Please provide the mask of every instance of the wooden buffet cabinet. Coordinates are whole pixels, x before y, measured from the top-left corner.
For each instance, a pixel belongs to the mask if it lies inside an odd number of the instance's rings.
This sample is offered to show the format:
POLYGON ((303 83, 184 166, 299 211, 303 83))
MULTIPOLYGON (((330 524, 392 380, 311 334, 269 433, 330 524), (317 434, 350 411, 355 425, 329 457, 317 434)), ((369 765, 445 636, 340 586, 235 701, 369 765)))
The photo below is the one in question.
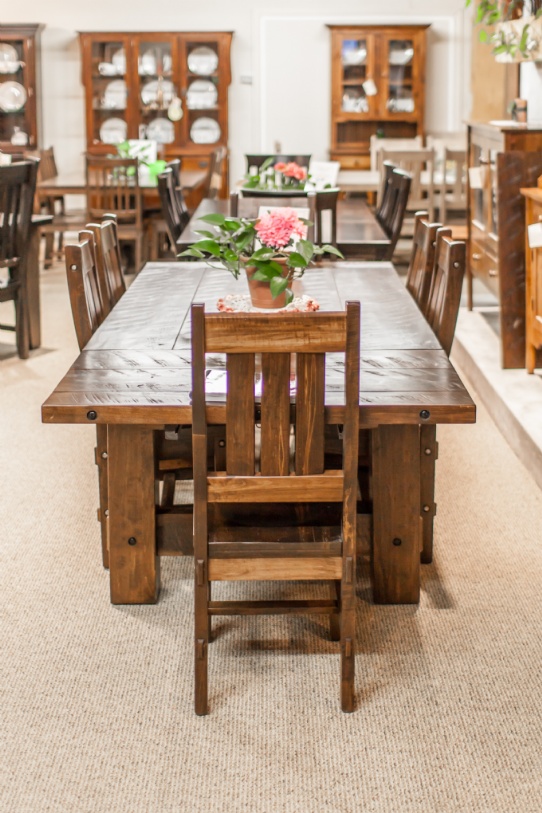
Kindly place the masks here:
POLYGON ((533 187, 542 172, 542 128, 529 125, 515 125, 511 122, 499 125, 476 123, 468 124, 468 155, 469 161, 468 206, 469 259, 467 275, 468 306, 472 310, 472 290, 473 278, 479 279, 498 298, 500 323, 501 359, 503 368, 523 368, 525 361, 525 247, 524 200, 520 192, 521 187, 533 187))
POLYGON ((13 99, 4 99, 4 106, 0 107, 0 150, 9 153, 22 153, 29 149, 36 150, 41 146, 41 102, 40 79, 40 34, 43 26, 39 24, 1 24, 0 29, 0 46, 3 52, 2 69, 0 75, 0 84, 9 83, 13 92, 13 99), (19 108, 17 97, 23 102, 19 108))
POLYGON ((403 26, 348 26, 330 25, 331 37, 331 159, 339 161, 344 169, 364 169, 370 166, 370 138, 373 134, 388 138, 408 138, 424 134, 426 29, 429 25, 403 26))
MULTIPOLYGON (((542 348, 542 247, 529 247, 529 240, 527 235, 526 244, 526 343, 525 365, 528 373, 532 374, 536 366, 542 366, 542 357, 539 352, 542 348)), ((522 193, 526 199, 526 226, 534 224, 542 224, 542 188, 534 188, 530 189, 523 189, 522 193)))
POLYGON ((156 141, 164 158, 183 157, 183 166, 190 169, 207 167, 212 152, 219 146, 228 146, 228 88, 231 81, 230 52, 232 32, 150 32, 142 33, 84 32, 79 34, 82 58, 82 80, 85 88, 87 149, 91 152, 108 152, 112 145, 128 139, 147 139, 156 141))

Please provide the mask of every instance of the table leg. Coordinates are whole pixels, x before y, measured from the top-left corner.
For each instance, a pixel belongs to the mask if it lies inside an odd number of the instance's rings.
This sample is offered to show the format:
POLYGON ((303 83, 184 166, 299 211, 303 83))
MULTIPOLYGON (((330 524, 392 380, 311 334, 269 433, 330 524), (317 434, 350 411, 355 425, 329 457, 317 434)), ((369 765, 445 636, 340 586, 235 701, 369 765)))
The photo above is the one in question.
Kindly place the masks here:
POLYGON ((27 250, 26 265, 26 278, 28 313, 29 337, 29 345, 31 349, 39 348, 41 344, 40 288, 39 261, 40 235, 40 227, 36 224, 31 224, 29 232, 29 242, 27 250))
POLYGON ((426 425, 420 426, 420 484, 421 512, 423 524, 423 540, 421 562, 427 564, 432 562, 433 550, 433 522, 436 511, 436 504, 434 499, 435 491, 435 466, 438 455, 438 445, 436 437, 436 425, 426 425))
POLYGON ((420 444, 419 427, 415 425, 381 425, 373 432, 373 525, 374 531, 373 554, 373 590, 375 603, 386 604, 418 604, 420 592, 420 555, 422 544, 422 520, 420 514, 420 444))
POLYGON ((154 464, 154 449, 155 437, 152 428, 138 425, 108 425, 109 540, 109 556, 111 599, 112 604, 151 604, 156 602, 160 586, 159 559, 157 555, 155 527, 156 483, 154 464))
POLYGON ((108 428, 106 424, 98 424, 96 427, 97 441, 95 449, 95 461, 98 468, 99 496, 98 520, 101 527, 102 559, 104 568, 109 568, 109 517, 108 494, 108 428))

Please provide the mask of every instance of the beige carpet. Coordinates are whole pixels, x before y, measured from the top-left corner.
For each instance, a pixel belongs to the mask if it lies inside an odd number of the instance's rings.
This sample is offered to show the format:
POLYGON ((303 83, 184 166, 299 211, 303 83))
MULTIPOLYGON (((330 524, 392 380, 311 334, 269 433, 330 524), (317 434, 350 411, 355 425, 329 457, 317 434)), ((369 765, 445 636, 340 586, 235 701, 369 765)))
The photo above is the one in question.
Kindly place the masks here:
POLYGON ((155 607, 114 607, 109 604, 107 574, 101 567, 92 430, 83 427, 41 426, 39 406, 77 354, 62 271, 56 270, 44 276, 44 349, 25 363, 9 354, 10 335, 0 333, 0 452, 2 530, 0 540, 0 813, 354 813, 539 813, 542 809, 542 639, 542 496, 482 409, 476 427, 442 427, 438 479, 435 565, 424 567, 420 607, 373 607, 365 571, 359 593, 357 677, 357 712, 343 715, 338 704, 339 666, 335 645, 326 640, 324 619, 221 619, 215 622, 219 637, 211 646, 210 716, 197 719, 192 710, 192 646, 191 561, 163 559, 163 590, 155 607))

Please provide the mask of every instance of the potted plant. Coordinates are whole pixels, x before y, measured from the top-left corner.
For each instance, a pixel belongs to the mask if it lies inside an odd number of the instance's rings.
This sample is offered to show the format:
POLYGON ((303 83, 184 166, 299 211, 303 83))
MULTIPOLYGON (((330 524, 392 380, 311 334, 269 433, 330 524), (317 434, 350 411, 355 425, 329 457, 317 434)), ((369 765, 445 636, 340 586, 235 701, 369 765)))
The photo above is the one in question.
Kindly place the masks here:
POLYGON ((294 298, 291 289, 293 279, 301 277, 314 257, 327 253, 343 258, 339 250, 330 245, 316 246, 305 237, 309 221, 299 217, 293 208, 284 207, 271 210, 258 219, 235 218, 216 213, 204 216, 200 219, 213 227, 214 231, 204 230, 197 231, 201 238, 178 256, 208 260, 212 268, 217 263, 228 270, 237 280, 243 269, 246 273, 253 305, 259 308, 282 308, 294 298))
MULTIPOLYGON (((478 0, 476 4, 475 23, 495 28, 492 32, 488 32, 486 28, 482 28, 479 33, 480 41, 491 43, 496 60, 502 62, 509 62, 530 61, 542 59, 542 5, 540 0, 478 0)), ((466 8, 472 4, 472 0, 466 0, 466 8)))
POLYGON ((245 175, 244 188, 251 189, 287 191, 294 190, 303 191, 307 182, 310 177, 306 168, 299 165, 295 162, 277 162, 273 164, 274 159, 272 155, 262 163, 255 173, 245 175))

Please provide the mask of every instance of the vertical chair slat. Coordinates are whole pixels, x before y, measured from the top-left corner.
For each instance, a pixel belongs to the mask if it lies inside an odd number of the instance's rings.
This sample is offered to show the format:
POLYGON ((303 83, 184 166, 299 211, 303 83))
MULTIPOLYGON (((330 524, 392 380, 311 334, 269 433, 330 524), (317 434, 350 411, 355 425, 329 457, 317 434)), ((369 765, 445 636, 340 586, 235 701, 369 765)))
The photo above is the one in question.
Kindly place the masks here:
POLYGON ((289 471, 290 413, 290 397, 289 390, 290 368, 290 354, 262 354, 262 366, 263 388, 261 406, 261 451, 260 470, 262 475, 287 475, 289 471))
POLYGON ((227 472, 231 475, 253 475, 255 471, 254 397, 254 384, 255 362, 254 354, 227 354, 227 370, 228 380, 226 410, 226 454, 227 472))
POLYGON ((325 402, 325 354, 298 353, 297 358, 296 425, 296 438, 295 471, 297 475, 321 474, 324 470, 324 424, 325 402))

